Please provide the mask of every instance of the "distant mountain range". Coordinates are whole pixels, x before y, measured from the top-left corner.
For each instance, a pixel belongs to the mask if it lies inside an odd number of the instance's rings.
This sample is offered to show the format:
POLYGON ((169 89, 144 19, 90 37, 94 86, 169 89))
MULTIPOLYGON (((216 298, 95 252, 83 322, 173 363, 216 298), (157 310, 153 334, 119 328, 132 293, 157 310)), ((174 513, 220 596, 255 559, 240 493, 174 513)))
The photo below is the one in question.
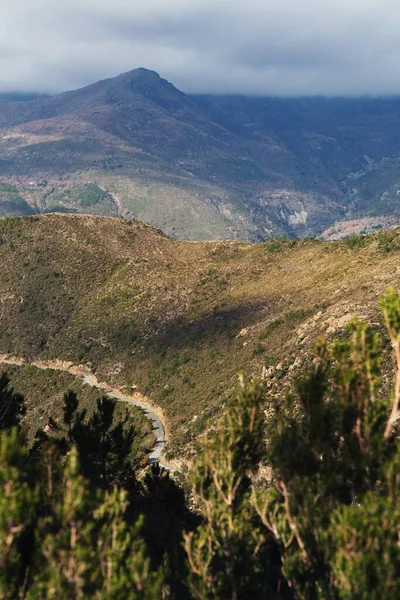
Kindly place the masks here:
POLYGON ((0 215, 13 215, 60 211, 131 217, 150 222, 170 235, 190 239, 233 238, 256 240, 278 235, 300 236, 321 235, 332 238, 356 231, 400 224, 400 98, 327 99, 323 98, 249 98, 241 96, 187 96, 153 71, 138 69, 81 89, 54 96, 27 97, 7 94, 0 97, 0 215))

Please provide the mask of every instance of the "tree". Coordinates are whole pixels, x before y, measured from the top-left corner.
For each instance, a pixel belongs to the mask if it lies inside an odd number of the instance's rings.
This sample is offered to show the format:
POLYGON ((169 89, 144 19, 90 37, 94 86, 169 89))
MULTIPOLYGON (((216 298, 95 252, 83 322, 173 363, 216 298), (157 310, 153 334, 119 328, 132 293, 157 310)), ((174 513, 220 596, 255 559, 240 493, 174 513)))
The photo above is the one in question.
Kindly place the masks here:
MULTIPOLYGON (((94 512, 99 500, 99 493, 94 491, 89 493, 87 483, 79 473, 77 452, 74 448, 70 454, 60 483, 54 480, 54 469, 47 469, 44 493, 47 500, 47 509, 39 519, 35 531, 36 551, 33 562, 33 582, 27 594, 27 598, 55 598, 77 600, 86 598, 93 590, 93 579, 95 587, 98 564, 94 543, 97 523, 94 518, 94 512)), ((46 457, 51 460, 51 456, 46 457)))
MULTIPOLYGON (((47 480, 45 485, 48 509, 38 521, 35 534, 36 540, 36 553, 33 563, 34 574, 32 583, 27 594, 27 598, 53 598, 69 600, 82 600, 86 598, 148 600, 161 598, 162 579, 161 574, 151 570, 146 548, 140 534, 141 522, 131 525, 124 519, 127 503, 125 491, 116 488, 110 492, 91 489, 86 479, 80 474, 77 449, 71 448, 61 482, 47 480)), ((48 477, 53 477, 54 470, 47 470, 48 477)))
POLYGON ((16 427, 0 433, 0 598, 13 599, 18 597, 75 600, 90 598, 121 600, 155 600, 161 598, 164 578, 161 570, 153 568, 143 537, 143 519, 126 510, 129 504, 128 493, 123 487, 132 477, 130 455, 133 436, 133 430, 126 419, 116 425, 113 424, 114 403, 98 401, 98 410, 87 423, 84 419, 85 414, 78 411, 78 402, 74 394, 67 394, 65 398, 63 425, 54 422, 52 432, 37 439, 34 452, 28 452, 16 427), (79 456, 82 456, 88 469, 91 461, 95 472, 90 482, 81 472, 79 456), (73 444, 80 440, 80 448, 73 444))
POLYGON ((23 396, 14 391, 9 385, 10 381, 7 374, 3 373, 0 377, 0 430, 7 430, 15 426, 20 427, 22 418, 26 411, 24 400, 23 396))
POLYGON ((381 363, 381 339, 367 324, 357 321, 350 323, 348 338, 333 345, 331 349, 321 342, 312 373, 298 386, 297 393, 288 410, 277 412, 269 426, 270 435, 267 444, 267 459, 273 471, 272 484, 263 496, 263 506, 258 496, 256 506, 265 526, 279 544, 284 573, 299 598, 305 600, 358 598, 368 600, 384 597, 393 600, 400 595, 400 554, 398 532, 400 517, 399 492, 399 441, 398 437, 400 388, 399 342, 400 338, 400 299, 393 289, 389 291, 380 301, 395 359, 395 374, 392 398, 385 398, 379 392, 379 378, 381 363))
POLYGON ((115 488, 112 492, 106 494, 105 500, 97 511, 96 516, 101 522, 101 529, 96 541, 97 553, 101 578, 101 584, 98 589, 95 597, 101 600, 154 600, 161 599, 162 595, 164 579, 162 569, 152 570, 151 563, 142 535, 143 519, 139 518, 135 523, 131 524, 126 518, 127 500, 125 491, 115 488))
POLYGON ((140 514, 144 519, 142 533, 154 566, 163 565, 165 587, 168 589, 168 598, 190 599, 187 584, 187 565, 186 554, 182 544, 183 532, 187 530, 193 531, 199 524, 200 519, 189 510, 185 496, 185 492, 174 477, 157 463, 153 463, 144 475, 140 492, 131 502, 130 509, 133 519, 140 514))
POLYGON ((89 477, 105 488, 110 488, 113 484, 126 485, 133 485, 131 480, 134 475, 135 457, 133 449, 133 445, 136 432, 134 427, 129 422, 129 416, 127 412, 125 418, 114 425, 114 413, 116 405, 115 401, 105 397, 97 400, 97 409, 89 420, 85 437, 78 441, 78 448, 85 444, 85 465, 84 472, 89 477))
POLYGON ((33 495, 32 490, 28 487, 26 464, 27 454, 21 447, 21 439, 15 427, 9 432, 0 432, 0 598, 16 598, 18 588, 25 576, 25 567, 21 550, 21 542, 34 514, 33 495))
POLYGON ((192 574, 191 589, 195 599, 223 599, 268 598, 273 597, 279 586, 279 561, 275 561, 273 545, 261 529, 259 520, 250 502, 251 488, 251 477, 255 475, 264 452, 263 416, 260 405, 263 395, 263 389, 253 381, 242 379, 237 396, 230 402, 222 426, 214 433, 209 435, 204 442, 202 452, 196 462, 191 476, 194 496, 199 500, 204 516, 204 523, 195 531, 185 535, 185 546, 192 574))
POLYGON ((74 392, 69 391, 64 395, 63 414, 63 419, 60 423, 53 419, 49 420, 47 432, 41 431, 37 432, 35 442, 31 450, 31 454, 39 454, 49 440, 55 444, 64 456, 75 444, 80 456, 80 462, 83 475, 95 484, 106 488, 110 488, 117 483, 131 489, 136 489, 135 468, 137 464, 134 446, 136 431, 130 420, 128 410, 122 419, 115 423, 115 414, 116 402, 106 397, 99 398, 96 403, 96 411, 87 419, 87 410, 79 410, 79 400, 74 392))

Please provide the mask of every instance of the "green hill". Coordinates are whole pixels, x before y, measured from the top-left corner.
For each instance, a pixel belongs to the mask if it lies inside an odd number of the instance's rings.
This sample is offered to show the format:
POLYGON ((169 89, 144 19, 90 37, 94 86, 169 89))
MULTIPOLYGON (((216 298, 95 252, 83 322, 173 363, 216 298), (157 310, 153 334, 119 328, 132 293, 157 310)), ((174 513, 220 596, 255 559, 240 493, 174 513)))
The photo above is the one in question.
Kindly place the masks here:
POLYGON ((168 238, 159 231, 141 223, 103 217, 54 214, 38 217, 0 219, 0 353, 23 357, 27 360, 34 358, 58 358, 88 365, 104 380, 117 385, 135 385, 164 410, 172 433, 170 451, 192 441, 219 413, 235 383, 237 370, 266 377, 270 386, 278 390, 290 385, 292 376, 302 370, 310 349, 320 334, 332 337, 339 334, 353 314, 377 323, 376 296, 390 284, 399 285, 400 231, 395 230, 331 243, 309 240, 273 241, 253 245, 236 242, 184 242, 168 238))

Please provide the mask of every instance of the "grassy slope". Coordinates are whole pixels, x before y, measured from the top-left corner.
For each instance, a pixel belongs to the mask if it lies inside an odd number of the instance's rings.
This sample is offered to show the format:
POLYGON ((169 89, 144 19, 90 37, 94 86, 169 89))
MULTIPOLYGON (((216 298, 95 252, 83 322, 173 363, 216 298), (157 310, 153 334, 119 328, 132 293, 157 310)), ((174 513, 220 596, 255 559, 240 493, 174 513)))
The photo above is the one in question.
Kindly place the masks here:
POLYGON ((383 232, 364 240, 328 244, 311 240, 299 242, 272 242, 254 245, 232 242, 187 243, 170 239, 148 226, 119 220, 84 216, 47 215, 22 219, 0 220, 0 308, 1 314, 0 351, 28 357, 53 357, 89 363, 103 378, 118 383, 135 384, 164 409, 170 421, 175 446, 187 442, 204 428, 224 402, 224 394, 233 388, 237 369, 260 375, 263 365, 271 369, 271 384, 280 386, 296 371, 319 334, 334 335, 354 313, 376 321, 376 296, 390 284, 399 285, 400 274, 398 270, 400 232, 383 232))

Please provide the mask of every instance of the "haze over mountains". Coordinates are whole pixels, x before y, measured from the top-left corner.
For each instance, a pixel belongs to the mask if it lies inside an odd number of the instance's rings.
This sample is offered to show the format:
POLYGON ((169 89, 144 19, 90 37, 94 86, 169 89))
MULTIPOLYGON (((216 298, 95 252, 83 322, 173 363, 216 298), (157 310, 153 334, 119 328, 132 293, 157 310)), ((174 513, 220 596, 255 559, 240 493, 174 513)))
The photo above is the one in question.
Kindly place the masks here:
POLYGON ((327 99, 323 98, 282 99, 235 96, 187 96, 151 70, 138 69, 72 92, 30 100, 1 98, 0 111, 0 214, 13 215, 60 211, 131 217, 150 222, 170 235, 187 239, 234 238, 256 240, 278 235, 319 235, 339 221, 326 235, 340 235, 349 229, 339 222, 351 221, 350 230, 390 226, 400 222, 400 98, 327 99))

